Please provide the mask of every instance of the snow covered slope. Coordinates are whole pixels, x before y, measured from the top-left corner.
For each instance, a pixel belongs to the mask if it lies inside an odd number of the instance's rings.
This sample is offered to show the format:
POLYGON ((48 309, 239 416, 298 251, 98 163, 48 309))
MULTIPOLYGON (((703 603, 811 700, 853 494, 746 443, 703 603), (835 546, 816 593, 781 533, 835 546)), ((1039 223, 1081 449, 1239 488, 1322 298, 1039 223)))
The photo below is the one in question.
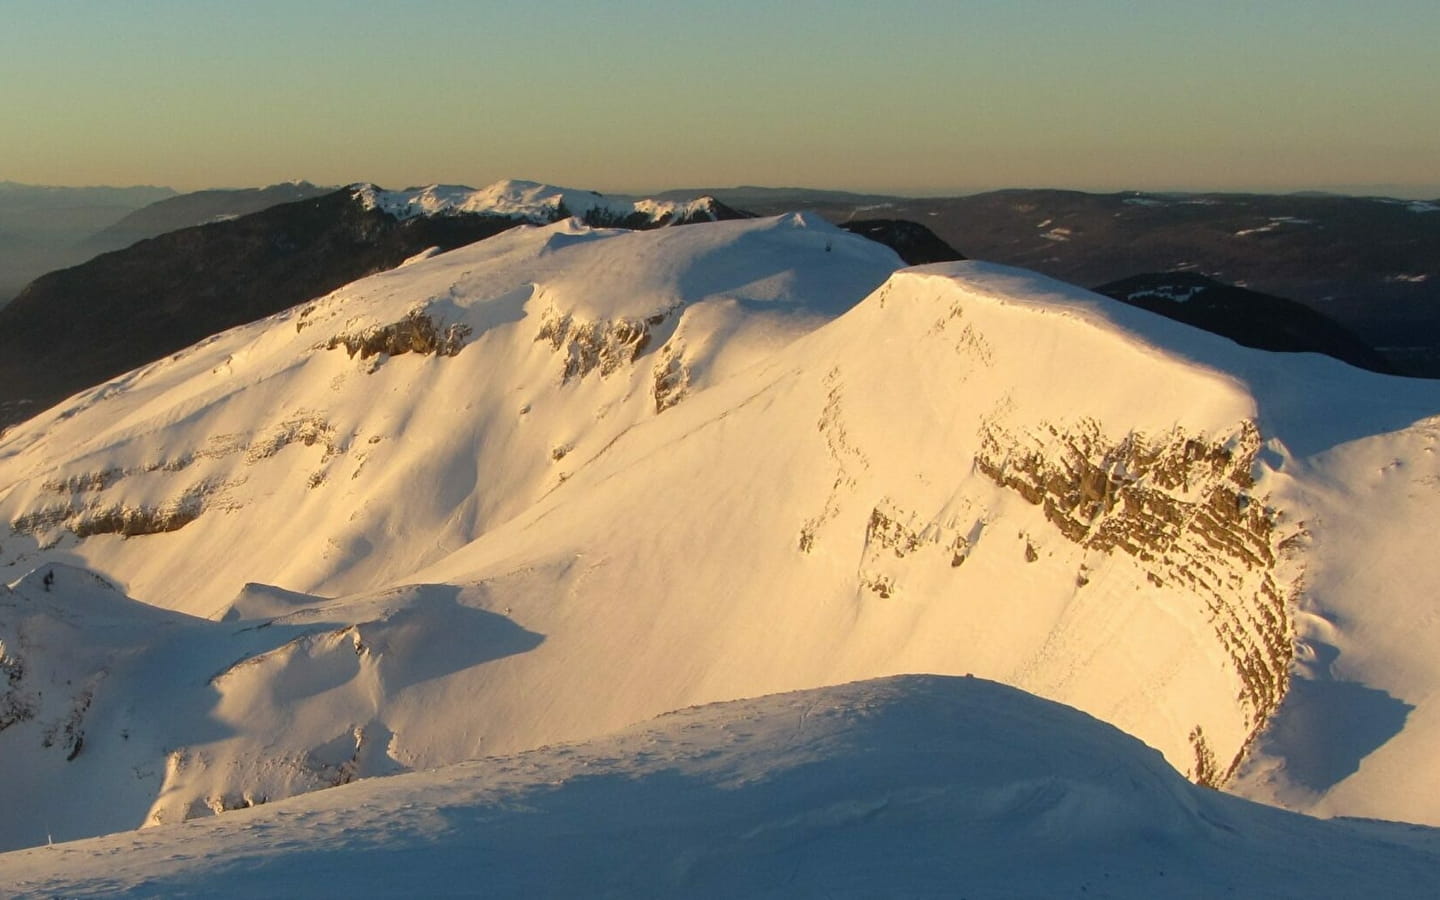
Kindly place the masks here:
MULTIPOLYGON (((206 814, 351 780, 601 736, 685 706, 912 672, 983 675, 1080 708, 1145 740, 1198 782, 1225 783, 1302 808, 1440 822, 1440 792, 1411 789, 1440 777, 1431 757, 1435 568, 1421 548, 1434 518, 1436 385, 1362 373, 1321 357, 1265 354, 1023 271, 968 261, 900 271, 892 252, 805 215, 640 233, 589 229, 572 221, 521 230, 353 284, 313 303, 225 334, 73 398, 0 439, 0 562, 18 577, 4 639, 14 675, 6 697, 37 712, 0 732, 0 753, 50 754, 28 769, 0 772, 0 791, 35 770, 52 773, 34 801, 64 838, 206 814), (69 645, 90 648, 62 664, 26 621, 53 563, 94 570, 126 596, 175 612, 172 639, 129 623, 119 638, 79 622, 69 645), (72 708, 81 749, 44 737, 63 733, 72 708), (1368 566, 1393 551, 1410 569, 1368 566)), ((39 840, 30 821, 5 823, 8 847, 39 840)))
POLYGON ((590 229, 570 221, 542 229, 524 228, 356 283, 318 301, 222 335, 75 397, 8 434, 0 445, 0 513, 17 534, 5 542, 0 564, 31 565, 41 545, 56 559, 84 559, 147 603, 209 616, 252 580, 309 592, 339 593, 388 585, 507 520, 556 487, 624 432, 753 363, 856 303, 900 265, 892 251, 808 216, 642 233, 590 229))
POLYGON ((1440 871, 1440 833, 1430 829, 1373 823, 1316 821, 1188 785, 1151 750, 1081 713, 984 680, 910 676, 681 710, 607 738, 354 785, 204 821, 0 856, 10 896, 426 896, 789 896, 1150 897, 1161 896, 1428 896, 1440 871))

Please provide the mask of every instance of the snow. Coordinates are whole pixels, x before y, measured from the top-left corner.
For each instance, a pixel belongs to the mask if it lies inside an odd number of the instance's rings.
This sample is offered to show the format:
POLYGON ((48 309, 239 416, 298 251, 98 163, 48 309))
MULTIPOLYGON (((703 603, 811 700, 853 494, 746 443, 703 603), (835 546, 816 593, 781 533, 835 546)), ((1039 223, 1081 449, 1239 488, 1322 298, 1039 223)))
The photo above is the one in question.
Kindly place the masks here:
POLYGON ((602 739, 356 784, 202 821, 0 856, 13 897, 182 895, 547 896, 1028 896, 1426 896, 1440 870, 1440 835, 1430 829, 1309 820, 1188 785, 1150 749, 1087 716, 981 679, 904 677, 681 710, 602 739))
POLYGON ((1147 289, 1133 292, 1128 295, 1131 301, 1149 298, 1155 298, 1177 303, 1184 303, 1189 301, 1204 289, 1201 285, 1187 285, 1185 286, 1173 286, 1147 289))
POLYGON ((1253 234, 1267 233, 1277 231, 1284 225, 1314 225, 1314 220, 1287 216, 1271 217, 1265 225, 1244 229, 1234 232, 1234 236, 1245 236, 1253 234))
POLYGON ((1372 198, 1375 202, 1403 206, 1410 212, 1421 214, 1440 211, 1440 201, 1406 200, 1376 197, 1372 198))
MULTIPOLYGON (((1298 810, 1440 823, 1435 597, 1440 577, 1426 542, 1440 527, 1434 501, 1440 385, 1361 372, 1325 357, 1260 352, 1026 271, 971 261, 905 269, 890 250, 802 214, 635 233, 558 221, 412 261, 83 392, 0 437, 0 519, 13 525, 0 546, 0 654, 25 666, 0 702, 33 703, 33 715, 0 730, 0 796, 36 813, 0 821, 0 846, 14 848, 153 824, 92 847, 136 862, 111 888, 145 893, 149 877, 200 878, 226 854, 295 878, 331 845, 344 870, 384 878, 383 844, 427 858, 440 881, 516 855, 458 861, 459 849, 512 839, 517 853, 555 852, 554 831, 520 824, 520 810, 553 794, 557 822, 587 823, 602 808, 640 835, 634 871, 724 842, 712 831, 644 811, 704 806, 667 788, 708 768, 661 725, 657 757, 632 752, 641 722, 695 705, 830 688, 905 673, 975 674, 1075 707, 1146 742, 1180 773, 1243 759, 1232 789, 1298 810), (1270 729, 1257 734, 1267 617, 1279 610, 1301 640, 1293 688, 1270 729), (588 741, 616 793, 596 799, 556 744, 588 741), (1098 540, 1145 508, 1162 511, 1114 544, 1098 540), (210 848, 178 861, 171 843, 203 834, 210 848), (481 812, 429 813, 448 792, 481 812), (484 781, 535 764, 535 781, 484 781), (175 832, 173 823, 263 802, 175 832)), ((1003 876, 1085 878, 1134 869, 1141 825, 1086 789, 1054 801, 983 782, 975 796, 902 780, 884 794, 907 815, 876 846, 975 809, 1001 809, 967 835, 1010 821, 987 855, 1049 833, 1066 863, 1003 876), (1071 842, 1119 818, 1112 869, 1084 869, 1071 842)), ((1265 841, 1234 838, 1261 820, 1281 844, 1317 824, 1246 806, 1186 789, 1150 754, 1141 779, 1166 852, 1218 846, 1236 860, 1265 841)), ((821 859, 849 859, 848 828, 889 828, 889 813, 814 819, 834 798, 723 834, 776 833, 776 866, 802 860, 811 835, 821 859)), ((1267 859, 1384 859, 1431 853, 1430 834, 1343 823, 1267 859)), ((752 769, 735 768, 716 804, 791 764, 773 751, 774 726, 752 769)), ((47 881, 45 849, 0 861, 43 891, 105 890, 47 881)), ((1042 772, 1073 739, 1060 725, 1031 737, 1042 772)), ((598 877, 608 820, 568 870, 598 877)), ((723 894, 748 887, 697 863, 697 883, 723 894)), ((65 848, 62 868, 77 879, 108 876, 65 848)), ((1286 890, 1248 862, 1237 871, 1262 894, 1286 890)), ((1068 893, 1075 882, 1040 882, 1034 893, 1068 893)))
POLYGON ((355 191, 366 207, 383 211, 399 219, 464 214, 484 214, 524 220, 536 224, 547 224, 568 215, 586 219, 597 214, 607 221, 618 221, 637 213, 655 221, 669 218, 714 217, 707 198, 681 202, 644 199, 634 202, 608 198, 598 192, 564 188, 522 180, 503 180, 480 189, 457 185, 433 185, 401 191, 386 191, 369 184, 356 185, 355 191))

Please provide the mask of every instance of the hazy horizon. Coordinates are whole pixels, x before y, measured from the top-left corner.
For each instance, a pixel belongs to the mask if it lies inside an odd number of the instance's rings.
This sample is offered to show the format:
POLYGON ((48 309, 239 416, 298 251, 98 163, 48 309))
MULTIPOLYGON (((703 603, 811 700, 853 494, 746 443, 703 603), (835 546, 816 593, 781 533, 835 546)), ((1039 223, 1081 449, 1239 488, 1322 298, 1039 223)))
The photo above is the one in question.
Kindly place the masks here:
POLYGON ((146 0, 125 6, 1 0, 0 75, 9 89, 0 104, 0 177, 32 185, 158 184, 184 191, 282 182, 483 185, 508 176, 624 194, 696 186, 785 185, 914 196, 956 195, 1008 187, 1060 187, 1079 190, 1384 193, 1431 198, 1440 193, 1440 107, 1433 103, 1432 47, 1440 31, 1440 6, 1415 0, 1385 0, 1361 6, 1336 0, 1139 5, 1111 0, 1059 6, 1042 2, 798 2, 778 7, 742 0, 721 8, 620 0, 610 3, 557 2, 535 7, 440 1, 365 8, 324 0, 294 8, 267 0, 241 6, 183 0, 146 0))
MULTIPOLYGON (((1175 186, 1139 189, 1130 187, 1080 186, 1054 184, 1016 185, 970 188, 940 188, 929 190, 893 190, 790 184, 765 185, 745 183, 732 185, 694 184, 667 185, 645 188, 596 188, 590 185, 557 185, 565 188, 596 190, 612 195, 640 197, 674 191, 739 190, 809 191, 853 194, 858 196, 877 195, 914 199, 962 197, 1002 190, 1052 190, 1099 194, 1134 192, 1160 194, 1248 194, 1281 196, 1303 194, 1332 194, 1340 196, 1425 200, 1440 200, 1440 183, 1428 185, 1397 185, 1393 184, 1306 186, 1272 188, 1175 186)), ((300 178, 264 184, 219 184, 185 190, 163 183, 127 184, 38 184, 0 177, 0 184, 31 188, 50 188, 78 190, 170 189, 179 194, 211 190, 242 190, 272 187, 280 184, 305 182, 323 187, 330 186, 313 179, 300 178)), ((419 180, 411 182, 379 185, 387 189, 408 189, 437 184, 460 184, 478 188, 487 186, 495 181, 445 182, 419 180)), ((373 182, 369 179, 333 184, 337 189, 347 184, 373 182)))

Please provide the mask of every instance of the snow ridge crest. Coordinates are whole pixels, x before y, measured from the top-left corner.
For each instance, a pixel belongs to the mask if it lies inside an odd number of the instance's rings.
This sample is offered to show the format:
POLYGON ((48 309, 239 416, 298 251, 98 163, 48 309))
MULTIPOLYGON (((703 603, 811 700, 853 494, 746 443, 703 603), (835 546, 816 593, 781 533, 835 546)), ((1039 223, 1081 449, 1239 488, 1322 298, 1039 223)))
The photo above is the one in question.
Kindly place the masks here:
POLYGON ((631 224, 638 218, 645 224, 667 224, 718 219, 717 204, 713 198, 703 197, 688 201, 632 200, 607 196, 595 191, 561 187, 520 179, 503 179, 483 188, 477 189, 462 185, 435 184, 396 191, 387 191, 367 182, 353 186, 355 195, 367 209, 377 209, 402 220, 420 217, 471 215, 490 215, 521 220, 535 224, 546 224, 574 216, 595 226, 631 224))

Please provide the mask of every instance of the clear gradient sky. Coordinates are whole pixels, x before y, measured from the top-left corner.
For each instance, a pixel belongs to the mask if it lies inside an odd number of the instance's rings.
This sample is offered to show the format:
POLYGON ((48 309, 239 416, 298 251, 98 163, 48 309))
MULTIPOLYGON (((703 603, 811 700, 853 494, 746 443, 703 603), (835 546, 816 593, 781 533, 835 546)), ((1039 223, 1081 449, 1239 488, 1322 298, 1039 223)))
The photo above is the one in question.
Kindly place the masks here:
POLYGON ((438 182, 482 184, 507 176, 613 191, 746 184, 791 185, 909 193, 959 192, 1005 186, 1283 190, 1368 185, 1410 186, 1440 194, 1440 6, 1436 0, 1071 0, 731 0, 724 2, 615 0, 344 2, 334 0, 0 0, 0 179, 43 184, 163 184, 186 190, 302 179, 333 184, 364 180, 392 187, 438 182))

